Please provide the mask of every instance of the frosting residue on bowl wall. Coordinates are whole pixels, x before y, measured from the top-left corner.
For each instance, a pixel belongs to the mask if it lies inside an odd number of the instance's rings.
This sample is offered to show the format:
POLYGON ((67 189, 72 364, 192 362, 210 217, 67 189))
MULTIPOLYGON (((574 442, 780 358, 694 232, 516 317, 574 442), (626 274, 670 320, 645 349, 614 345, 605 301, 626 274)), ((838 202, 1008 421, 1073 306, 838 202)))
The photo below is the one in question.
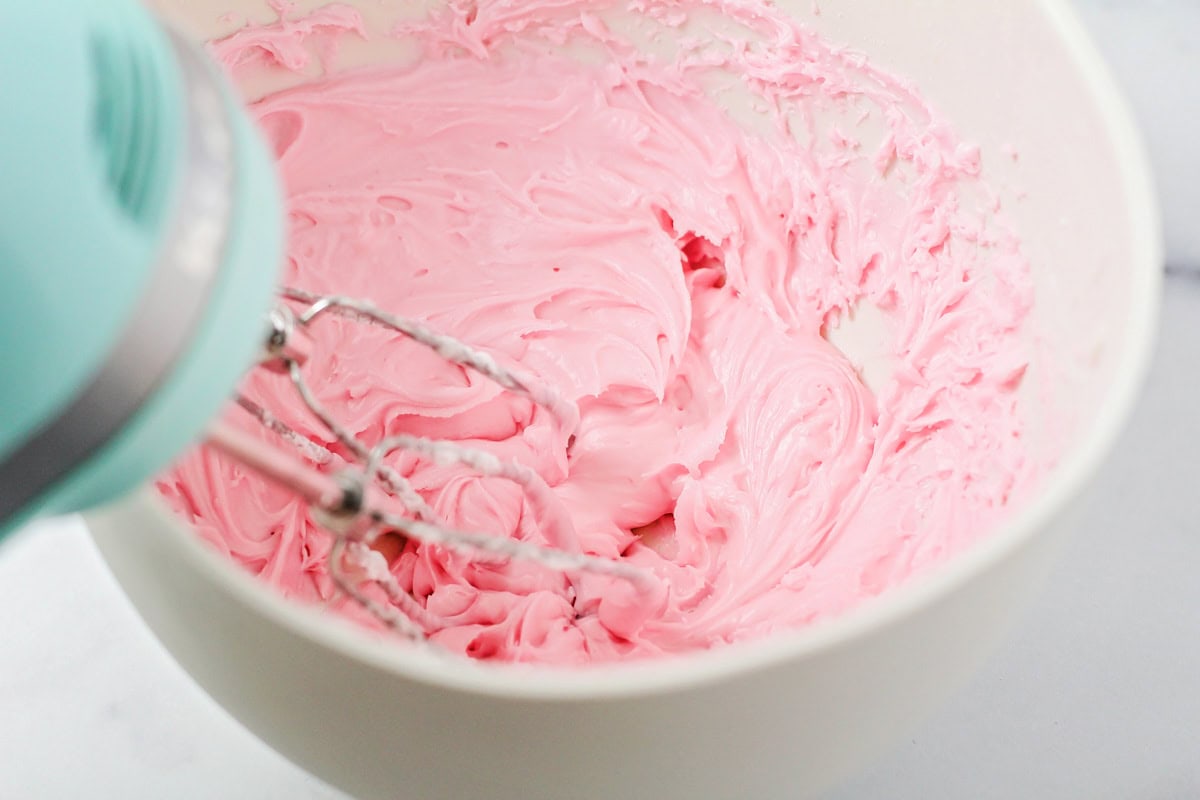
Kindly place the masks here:
MULTIPOLYGON (((912 87, 760 2, 633 0, 636 24, 608 2, 499 0, 443 7, 395 32, 419 41, 423 56, 412 64, 339 73, 264 97, 250 108, 275 148, 287 190, 291 237, 284 282, 316 292, 361 296, 474 344, 554 387, 580 411, 578 428, 564 430, 545 411, 397 336, 337 317, 320 320, 308 372, 321 403, 368 443, 399 432, 451 439, 529 464, 546 481, 584 551, 643 567, 663 581, 652 600, 615 577, 572 575, 407 542, 389 569, 432 617, 431 639, 476 658, 575 664, 706 648, 828 619, 948 558, 990 532, 1045 470, 1028 455, 1016 395, 1029 361, 1022 334, 1033 299, 1028 267, 981 177, 981 155, 935 116, 912 87), (868 319, 878 341, 852 347, 868 319)), ((349 616, 364 616, 335 592, 325 569, 330 542, 301 502, 201 447, 160 480, 160 491, 210 542, 291 597, 330 602, 349 616)), ((391 463, 452 526, 544 543, 544 526, 517 486, 401 453, 391 463)), ((303 69, 308 36, 365 35, 355 11, 334 5, 308 17, 240 31, 211 47, 236 76, 245 68, 303 69)), ((336 449, 331 437, 302 407, 284 378, 259 371, 248 376, 242 391, 308 437, 336 449)))

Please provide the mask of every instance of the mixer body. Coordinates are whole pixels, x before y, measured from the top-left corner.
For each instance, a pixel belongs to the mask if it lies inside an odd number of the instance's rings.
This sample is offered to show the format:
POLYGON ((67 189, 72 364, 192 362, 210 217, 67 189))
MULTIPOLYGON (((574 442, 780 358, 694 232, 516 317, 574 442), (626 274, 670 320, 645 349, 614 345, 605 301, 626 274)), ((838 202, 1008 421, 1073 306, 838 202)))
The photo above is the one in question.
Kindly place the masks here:
POLYGON ((256 355, 282 252, 281 200, 271 159, 227 84, 197 48, 165 28, 133 0, 46 0, 10 6, 0 33, 0 70, 12 78, 0 82, 0 177, 0 529, 0 537, 34 514, 74 511, 114 498, 158 472, 186 445, 200 436, 256 355))

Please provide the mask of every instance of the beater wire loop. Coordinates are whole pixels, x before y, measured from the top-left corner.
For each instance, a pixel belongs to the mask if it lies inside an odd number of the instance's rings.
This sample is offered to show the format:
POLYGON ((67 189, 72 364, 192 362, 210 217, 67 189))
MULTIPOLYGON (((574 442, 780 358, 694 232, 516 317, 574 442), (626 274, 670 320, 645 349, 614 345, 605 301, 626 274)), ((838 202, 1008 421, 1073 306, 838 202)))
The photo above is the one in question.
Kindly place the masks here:
POLYGON ((389 584, 395 587, 396 598, 390 591, 387 595, 399 608, 376 601, 361 590, 356 582, 348 575, 344 564, 348 548, 355 544, 342 537, 335 535, 328 559, 329 573, 336 587, 370 613, 401 635, 414 639, 424 639, 430 630, 430 621, 424 609, 389 576, 390 580, 373 579, 387 590, 389 584))
POLYGON ((419 322, 384 311, 364 300, 338 295, 319 295, 295 288, 285 287, 279 291, 285 299, 311 304, 297 316, 297 322, 306 326, 323 314, 329 312, 375 324, 401 334, 429 348, 448 361, 470 369, 490 379, 505 389, 526 397, 552 414, 567 433, 573 432, 578 420, 577 411, 548 386, 500 365, 490 354, 467 345, 456 338, 435 332, 419 322))

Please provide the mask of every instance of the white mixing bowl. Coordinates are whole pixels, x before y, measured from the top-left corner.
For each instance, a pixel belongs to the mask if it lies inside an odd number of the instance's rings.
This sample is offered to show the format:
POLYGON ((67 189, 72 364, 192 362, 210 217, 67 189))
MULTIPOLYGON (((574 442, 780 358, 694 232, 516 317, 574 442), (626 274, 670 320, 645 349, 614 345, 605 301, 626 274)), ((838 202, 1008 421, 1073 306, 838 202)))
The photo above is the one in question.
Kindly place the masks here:
MULTIPOLYGON (((977 666, 1042 579, 1074 501, 1109 449, 1132 404, 1150 349, 1160 281, 1158 225, 1148 172, 1134 127, 1078 22, 1062 0, 904 1, 818 0, 781 2, 798 17, 915 81, 967 139, 982 144, 988 180, 1001 189, 1035 268, 1037 326, 1060 370, 1052 389, 1071 406, 1071 428, 1048 431, 1068 442, 1064 458, 1037 496, 983 543, 936 571, 864 605, 849 615, 814 627, 669 662, 616 665, 579 671, 487 666, 412 651, 282 599, 202 544, 146 492, 88 517, 98 545, 121 584, 171 653, 220 704, 280 753, 334 785, 362 798, 533 800, 636 798, 798 798, 826 787, 905 731, 977 666)), ((233 7, 258 20, 270 17, 260 2, 159 0, 169 14, 200 38, 222 32, 218 16, 233 7)), ((375 0, 357 4, 378 23, 390 7, 375 0)), ((345 58, 369 61, 379 55, 351 49, 345 58)), ((1036 418, 1036 399, 1025 410, 1036 418)))

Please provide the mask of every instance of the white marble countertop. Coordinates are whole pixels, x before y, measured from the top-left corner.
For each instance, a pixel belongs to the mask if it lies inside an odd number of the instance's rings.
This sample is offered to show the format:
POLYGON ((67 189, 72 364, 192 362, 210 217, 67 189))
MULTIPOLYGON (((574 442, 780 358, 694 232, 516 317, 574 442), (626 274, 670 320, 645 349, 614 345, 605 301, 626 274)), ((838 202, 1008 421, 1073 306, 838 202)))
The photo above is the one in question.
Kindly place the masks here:
MULTIPOLYGON (((1167 225, 1169 275, 1160 348, 1143 402, 1092 494, 1085 525, 1061 559, 1050 587, 1017 634, 964 693, 871 769, 829 795, 829 800, 1011 800, 1016 797, 1163 800, 1200 798, 1200 538, 1194 487, 1200 424, 1194 408, 1200 385, 1200 228, 1189 219, 1199 208, 1200 142, 1200 0, 1080 0, 1080 6, 1142 119, 1160 182, 1167 225)), ((337 800, 343 797, 281 759, 230 720, 174 665, 141 624, 103 566, 78 521, 48 522, 0 552, 0 798, 226 798, 230 800, 337 800)))
POLYGON ((1172 268, 1200 270, 1200 157, 1200 0, 1076 0, 1076 4, 1140 120, 1161 195, 1168 263, 1172 268))

